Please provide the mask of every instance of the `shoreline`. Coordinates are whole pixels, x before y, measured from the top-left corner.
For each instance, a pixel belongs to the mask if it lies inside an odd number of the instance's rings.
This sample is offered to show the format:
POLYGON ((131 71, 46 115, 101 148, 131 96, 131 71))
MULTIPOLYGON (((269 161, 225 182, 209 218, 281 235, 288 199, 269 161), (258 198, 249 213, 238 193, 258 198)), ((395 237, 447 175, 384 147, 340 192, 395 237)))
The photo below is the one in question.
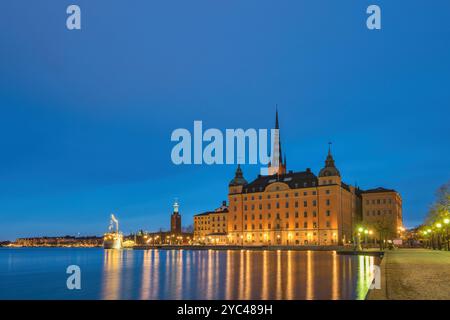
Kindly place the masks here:
MULTIPOLYGON (((199 251, 212 250, 225 251, 229 250, 236 251, 246 250, 251 251, 316 251, 320 252, 333 251, 341 255, 360 255, 379 256, 383 256, 384 252, 372 248, 360 251, 356 251, 351 248, 340 246, 240 246, 216 245, 212 246, 204 245, 139 245, 141 246, 127 247, 122 248, 121 250, 188 250, 199 251)), ((96 248, 103 249, 103 246, 2 246, 1 248, 46 248, 83 249, 96 248)), ((114 249, 104 249, 107 250, 116 250, 114 249)))

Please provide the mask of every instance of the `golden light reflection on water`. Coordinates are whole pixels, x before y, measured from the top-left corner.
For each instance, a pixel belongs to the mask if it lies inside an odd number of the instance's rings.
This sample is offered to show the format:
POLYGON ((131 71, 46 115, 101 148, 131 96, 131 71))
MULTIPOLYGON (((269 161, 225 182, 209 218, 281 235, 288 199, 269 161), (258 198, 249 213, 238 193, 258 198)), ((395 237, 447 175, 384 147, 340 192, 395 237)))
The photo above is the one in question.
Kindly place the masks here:
POLYGON ((373 276, 373 266, 378 262, 378 258, 363 256, 350 256, 340 255, 335 252, 247 250, 231 251, 205 250, 148 250, 144 251, 132 250, 104 250, 101 296, 104 299, 263 299, 364 299, 373 276))
POLYGON ((104 262, 103 277, 102 298, 108 300, 115 300, 120 299, 121 285, 121 276, 117 276, 121 274, 122 263, 123 261, 123 251, 117 250, 104 250, 104 262))

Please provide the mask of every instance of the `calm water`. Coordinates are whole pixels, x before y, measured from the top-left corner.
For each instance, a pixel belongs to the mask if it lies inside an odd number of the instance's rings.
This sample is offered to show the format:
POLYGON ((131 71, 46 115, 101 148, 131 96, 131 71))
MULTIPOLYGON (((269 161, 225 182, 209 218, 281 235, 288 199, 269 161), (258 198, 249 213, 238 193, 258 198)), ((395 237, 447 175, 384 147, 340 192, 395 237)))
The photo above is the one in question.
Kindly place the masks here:
POLYGON ((55 248, 22 248, 16 249, 0 248, 0 299, 364 299, 373 273, 371 266, 379 263, 378 258, 370 257, 337 255, 333 252, 293 251, 244 251, 138 250, 126 250, 120 251, 97 249, 55 248), (73 264, 81 266, 81 290, 68 290, 66 286, 66 267, 73 264))

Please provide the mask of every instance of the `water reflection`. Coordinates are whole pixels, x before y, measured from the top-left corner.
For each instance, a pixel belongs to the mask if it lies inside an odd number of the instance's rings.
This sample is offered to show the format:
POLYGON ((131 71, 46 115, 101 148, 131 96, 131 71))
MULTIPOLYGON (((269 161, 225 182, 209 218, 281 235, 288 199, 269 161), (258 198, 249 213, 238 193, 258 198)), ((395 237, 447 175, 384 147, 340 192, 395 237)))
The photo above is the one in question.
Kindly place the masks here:
POLYGON ((364 299, 373 276, 373 265, 379 263, 378 258, 365 256, 353 256, 339 255, 335 252, 293 251, 255 251, 249 250, 231 251, 153 250, 139 251, 128 250, 122 251, 104 250, 101 299, 252 299, 364 299))

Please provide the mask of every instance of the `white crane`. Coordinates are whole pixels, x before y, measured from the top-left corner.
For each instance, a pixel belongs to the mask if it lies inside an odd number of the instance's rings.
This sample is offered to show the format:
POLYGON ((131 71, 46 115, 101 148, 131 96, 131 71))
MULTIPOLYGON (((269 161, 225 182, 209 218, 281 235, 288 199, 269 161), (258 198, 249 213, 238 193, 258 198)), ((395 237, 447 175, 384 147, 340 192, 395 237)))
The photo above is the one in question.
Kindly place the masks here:
POLYGON ((113 215, 115 214, 111 214, 111 217, 109 229, 111 232, 113 229, 113 224, 115 224, 116 229, 116 233, 119 233, 119 223, 115 216, 113 215))

